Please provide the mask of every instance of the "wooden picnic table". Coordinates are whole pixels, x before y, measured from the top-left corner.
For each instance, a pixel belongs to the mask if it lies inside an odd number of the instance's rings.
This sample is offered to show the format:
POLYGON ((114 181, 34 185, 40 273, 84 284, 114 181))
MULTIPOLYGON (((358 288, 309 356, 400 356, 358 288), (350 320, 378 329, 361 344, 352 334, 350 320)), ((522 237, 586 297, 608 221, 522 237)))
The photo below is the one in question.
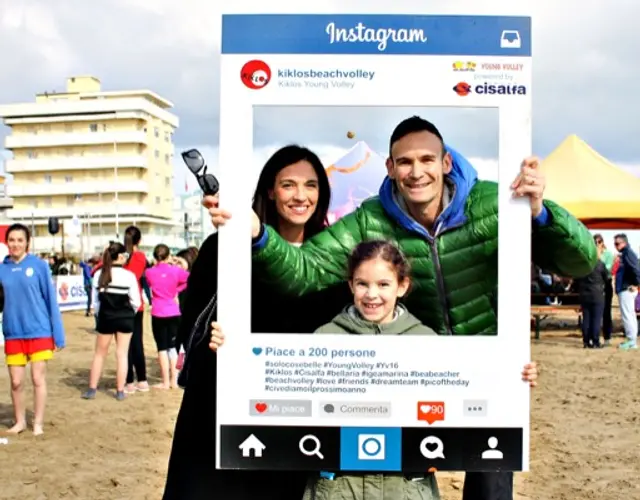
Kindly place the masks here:
MULTIPOLYGON (((558 294, 536 293, 532 293, 532 302, 538 301, 533 299, 545 299, 548 297, 557 298, 560 304, 531 304, 531 315, 534 321, 535 339, 540 339, 541 322, 550 316, 570 311, 581 313, 581 306, 579 303, 579 294, 575 293, 562 293, 558 294), (570 302, 568 305, 566 302, 570 302)), ((580 313, 578 320, 580 325, 582 320, 580 313)))

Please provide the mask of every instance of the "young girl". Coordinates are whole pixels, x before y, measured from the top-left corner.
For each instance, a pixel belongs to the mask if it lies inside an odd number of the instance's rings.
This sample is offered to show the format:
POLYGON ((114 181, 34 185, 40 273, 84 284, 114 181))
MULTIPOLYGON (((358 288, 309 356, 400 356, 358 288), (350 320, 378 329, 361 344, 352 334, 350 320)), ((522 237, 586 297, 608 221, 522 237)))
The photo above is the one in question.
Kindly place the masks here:
POLYGON ((135 226, 130 226, 126 228, 124 235, 124 245, 129 256, 123 267, 133 273, 137 280, 140 298, 138 310, 135 315, 132 335, 129 350, 129 355, 127 379, 127 383, 125 391, 128 395, 137 392, 149 392, 149 386, 147 380, 143 336, 143 325, 144 307, 142 281, 144 273, 147 267, 147 260, 145 255, 139 248, 141 241, 141 231, 135 226), (137 379, 137 384, 133 384, 135 379, 137 379))
MULTIPOLYGON (((353 304, 348 306, 329 323, 318 328, 315 333, 328 334, 382 335, 436 335, 435 331, 424 325, 401 304, 397 301, 406 295, 410 287, 410 266, 398 248, 385 241, 369 241, 358 244, 351 254, 348 263, 348 282, 353 294, 353 304)), ((303 499, 321 498, 325 500, 364 500, 364 485, 377 483, 381 477, 379 473, 369 474, 323 474, 310 477, 303 499)), ((407 474, 385 473, 382 477, 382 491, 397 492, 398 498, 422 500, 436 500, 440 498, 437 482, 433 472, 409 478, 407 474)), ((215 352, 224 342, 224 337, 219 324, 213 322, 209 347, 215 352)), ((537 373, 535 362, 525 366, 522 379, 534 386, 537 373)))
POLYGON ((112 338, 116 337, 116 357, 117 361, 116 380, 116 399, 120 401, 126 397, 124 391, 128 368, 128 354, 133 331, 135 327, 135 317, 142 301, 138 285, 138 280, 134 274, 123 267, 129 258, 124 245, 118 242, 111 242, 104 253, 102 266, 93 277, 94 307, 97 312, 97 333, 95 351, 90 373, 89 389, 81 396, 85 399, 94 399, 96 394, 104 363, 112 338))
POLYGON ((158 352, 158 358, 162 376, 162 383, 154 386, 159 389, 177 388, 177 369, 176 364, 177 360, 176 343, 180 319, 180 307, 178 303, 178 294, 186 288, 189 272, 178 266, 170 264, 171 255, 169 247, 164 244, 160 244, 155 247, 153 255, 157 264, 146 271, 147 280, 151 290, 152 298, 152 329, 158 352))
POLYGON ((403 334, 416 335, 437 335, 434 330, 424 325, 401 304, 397 301, 406 295, 410 287, 410 269, 409 264, 398 248, 392 244, 384 241, 369 241, 357 245, 348 259, 348 282, 353 294, 354 303, 348 306, 329 323, 318 328, 315 333, 374 335, 398 335, 403 334))
POLYGON ((47 263, 36 256, 28 253, 31 234, 27 227, 21 224, 13 224, 8 229, 6 235, 9 253, 0 267, 0 281, 4 294, 3 329, 5 340, 5 354, 11 382, 11 393, 16 424, 6 432, 13 434, 20 433, 27 429, 24 390, 27 364, 31 363, 31 378, 34 390, 34 411, 33 434, 37 436, 43 434, 44 413, 47 394, 46 377, 46 362, 53 358, 54 349, 62 349, 65 345, 65 335, 55 290, 47 263))

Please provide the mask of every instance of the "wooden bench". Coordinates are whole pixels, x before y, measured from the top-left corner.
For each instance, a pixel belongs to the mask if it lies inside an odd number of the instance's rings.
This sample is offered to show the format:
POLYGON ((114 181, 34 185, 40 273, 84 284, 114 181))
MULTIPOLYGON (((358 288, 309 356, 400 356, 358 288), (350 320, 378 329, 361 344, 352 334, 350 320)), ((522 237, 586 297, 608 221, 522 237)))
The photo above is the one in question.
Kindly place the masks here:
MULTIPOLYGON (((575 293, 552 294, 534 293, 532 299, 536 298, 541 299, 548 297, 557 298, 561 304, 537 305, 531 305, 531 315, 534 322, 535 335, 535 339, 540 339, 541 322, 551 316, 569 311, 581 313, 581 305, 578 303, 579 295, 575 293), (567 299, 571 302, 576 302, 572 304, 564 304, 567 299)), ((580 314, 579 319, 579 325, 582 319, 580 314)))

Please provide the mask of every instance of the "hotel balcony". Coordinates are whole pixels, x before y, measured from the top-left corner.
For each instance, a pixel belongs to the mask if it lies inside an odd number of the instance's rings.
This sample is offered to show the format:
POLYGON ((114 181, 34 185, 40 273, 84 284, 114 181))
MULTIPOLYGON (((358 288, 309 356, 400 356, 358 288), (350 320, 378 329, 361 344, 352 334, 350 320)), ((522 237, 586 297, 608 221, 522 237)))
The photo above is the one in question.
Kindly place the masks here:
POLYGON ((117 182, 102 182, 98 181, 82 182, 56 183, 44 183, 20 185, 11 185, 7 186, 7 195, 13 198, 45 196, 49 197, 52 196, 86 194, 125 193, 140 193, 149 194, 149 185, 147 181, 139 180, 124 180, 117 182))
POLYGON ((124 156, 114 155, 88 156, 48 157, 50 158, 18 160, 13 159, 5 161, 5 171, 11 174, 21 172, 43 172, 50 171, 87 170, 111 168, 147 168, 147 158, 142 155, 124 156))
MULTIPOLYGON (((103 220, 107 219, 112 220, 116 212, 116 207, 115 203, 106 203, 102 205, 95 204, 86 206, 56 207, 13 209, 7 211, 7 217, 17 220, 29 222, 33 216, 36 224, 41 223, 45 223, 49 217, 57 217, 63 219, 71 219, 75 216, 84 218, 88 216, 92 218, 99 218, 103 220)), ((140 204, 119 204, 117 206, 117 211, 120 217, 131 216, 143 217, 148 216, 155 217, 155 210, 150 210, 147 206, 140 204)))
POLYGON ((124 131, 122 132, 51 133, 10 135, 5 138, 5 148, 11 150, 21 148, 37 148, 48 147, 85 146, 114 144, 114 151, 117 147, 117 144, 148 144, 147 133, 143 131, 124 131))

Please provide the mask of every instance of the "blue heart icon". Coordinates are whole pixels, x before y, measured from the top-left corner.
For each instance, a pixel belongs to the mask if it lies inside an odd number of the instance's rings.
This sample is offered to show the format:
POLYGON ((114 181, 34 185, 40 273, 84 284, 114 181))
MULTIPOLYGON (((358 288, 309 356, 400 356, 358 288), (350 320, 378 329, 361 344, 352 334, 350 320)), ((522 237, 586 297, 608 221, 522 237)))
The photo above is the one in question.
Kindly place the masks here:
POLYGON ((262 348, 258 347, 254 347, 252 350, 253 354, 257 356, 261 354, 263 350, 262 348))

